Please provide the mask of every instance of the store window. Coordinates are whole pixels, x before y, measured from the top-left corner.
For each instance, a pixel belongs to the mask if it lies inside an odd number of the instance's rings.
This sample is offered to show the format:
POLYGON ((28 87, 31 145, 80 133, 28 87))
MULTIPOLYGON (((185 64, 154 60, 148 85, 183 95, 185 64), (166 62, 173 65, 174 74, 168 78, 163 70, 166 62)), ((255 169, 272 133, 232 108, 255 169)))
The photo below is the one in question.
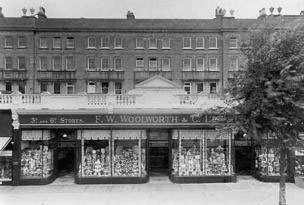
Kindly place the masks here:
POLYGON ((183 49, 190 49, 191 47, 191 38, 189 37, 184 37, 183 40, 183 49))
POLYGON ((300 140, 297 144, 295 148, 295 176, 297 177, 304 178, 304 144, 303 140, 300 140))
POLYGON ((146 166, 146 135, 145 131, 139 130, 113 130, 112 141, 113 146, 112 147, 113 160, 112 163, 113 171, 112 169, 113 176, 126 177, 139 177, 147 175, 146 166))
POLYGON ((12 179, 12 147, 10 144, 11 137, 0 137, 0 177, 0 182, 11 181, 12 179))
POLYGON ((232 175, 231 150, 231 133, 227 131, 205 130, 174 130, 172 137, 172 175, 175 176, 223 176, 232 175))
POLYGON ((209 49, 217 49, 217 37, 210 37, 209 40, 209 49))
POLYGON ((108 94, 109 90, 109 83, 107 82, 102 82, 101 85, 101 93, 104 94, 108 94))
POLYGON ((149 49, 156 49, 157 47, 157 42, 156 38, 150 38, 149 41, 149 49))
POLYGON ((110 138, 111 140, 110 130, 82 130, 78 135, 78 139, 81 139, 81 162, 79 168, 79 173, 80 177, 106 177, 111 176, 111 157, 110 138))
POLYGON ((237 42, 238 44, 237 39, 236 37, 231 37, 229 40, 229 48, 237 48, 238 47, 237 42))
POLYGON ((201 49, 204 48, 204 37, 197 37, 196 40, 196 47, 197 49, 201 49))
POLYGON ((279 168, 280 166, 279 160, 280 156, 280 152, 278 144, 277 144, 273 142, 271 143, 267 143, 267 145, 265 144, 258 148, 256 148, 256 170, 260 175, 269 176, 279 176, 280 174, 279 168))
POLYGON ((115 82, 115 94, 120 94, 118 95, 122 94, 122 83, 120 82, 115 82))
POLYGON ((29 130, 27 131, 22 131, 21 152, 21 174, 20 172, 21 179, 45 178, 49 177, 53 174, 54 168, 54 153, 52 143, 49 141, 54 137, 49 130, 29 130))
POLYGON ((101 40, 101 48, 108 49, 109 47, 109 38, 107 37, 102 37, 101 40))
POLYGON ((66 48, 70 49, 75 48, 75 41, 74 37, 67 37, 66 42, 66 48))
POLYGON ((27 40, 26 36, 19 36, 18 39, 18 48, 26 48, 27 46, 27 40))
POLYGON ((96 38, 94 37, 88 37, 88 46, 86 47, 91 48, 96 48, 96 38))
POLYGON ((5 39, 5 43, 4 47, 7 48, 13 48, 13 38, 10 36, 6 36, 5 39))
POLYGON ((52 57, 52 64, 53 70, 61 70, 62 68, 62 61, 61 56, 56 56, 52 57))
POLYGON ((66 56, 65 60, 66 58, 66 70, 74 70, 75 69, 74 58, 73 56, 66 56))
POLYGON ((183 71, 191 71, 191 58, 184 58, 182 61, 183 71))
POLYGON ((144 39, 142 38, 136 38, 136 48, 139 49, 143 49, 144 47, 144 39))
POLYGON ((13 58, 10 56, 6 56, 5 59, 5 69, 9 70, 12 69, 13 69, 13 58))
POLYGON ((48 48, 48 39, 45 37, 40 37, 39 47, 42 48, 48 48))
POLYGON ((61 48, 61 38, 59 37, 54 37, 53 40, 53 47, 54 49, 58 49, 61 48))

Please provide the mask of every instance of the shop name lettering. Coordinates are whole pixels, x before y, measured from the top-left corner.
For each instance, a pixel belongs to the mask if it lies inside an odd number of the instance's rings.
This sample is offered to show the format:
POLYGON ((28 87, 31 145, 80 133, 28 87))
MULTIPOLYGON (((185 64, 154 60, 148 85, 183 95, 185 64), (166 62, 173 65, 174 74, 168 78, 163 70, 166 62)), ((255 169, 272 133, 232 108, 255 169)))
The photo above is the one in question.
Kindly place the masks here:
POLYGON ((227 122, 231 121, 224 116, 209 116, 187 115, 94 115, 90 116, 76 117, 33 117, 29 118, 30 124, 117 124, 148 124, 177 123, 197 123, 218 122, 227 122))

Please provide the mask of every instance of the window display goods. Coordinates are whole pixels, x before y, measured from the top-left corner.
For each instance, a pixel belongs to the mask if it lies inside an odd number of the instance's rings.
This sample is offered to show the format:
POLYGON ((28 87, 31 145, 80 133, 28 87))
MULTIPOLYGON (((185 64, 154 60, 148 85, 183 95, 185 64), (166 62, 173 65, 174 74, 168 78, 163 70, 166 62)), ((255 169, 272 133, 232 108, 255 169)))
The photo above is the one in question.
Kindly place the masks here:
POLYGON ((295 154, 295 176, 299 177, 303 177, 304 179, 304 148, 302 147, 296 147, 295 154))
POLYGON ((261 175, 275 176, 279 176, 280 165, 279 160, 280 155, 279 152, 279 148, 278 148, 274 146, 266 145, 264 145, 259 148, 256 149, 256 157, 257 155, 256 162, 256 168, 261 175))
POLYGON ((12 178, 12 157, 6 156, 0 156, 0 181, 10 181, 12 178))

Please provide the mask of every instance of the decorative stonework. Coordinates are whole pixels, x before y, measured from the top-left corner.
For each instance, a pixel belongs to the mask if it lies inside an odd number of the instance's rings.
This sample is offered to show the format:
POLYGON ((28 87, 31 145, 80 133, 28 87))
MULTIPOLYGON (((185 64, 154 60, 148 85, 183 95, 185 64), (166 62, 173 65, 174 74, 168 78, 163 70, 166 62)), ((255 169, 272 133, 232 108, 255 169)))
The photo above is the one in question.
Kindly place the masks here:
POLYGON ((12 125, 14 129, 15 130, 19 129, 20 126, 19 119, 16 109, 13 109, 11 110, 12 114, 12 121, 13 119, 12 125))

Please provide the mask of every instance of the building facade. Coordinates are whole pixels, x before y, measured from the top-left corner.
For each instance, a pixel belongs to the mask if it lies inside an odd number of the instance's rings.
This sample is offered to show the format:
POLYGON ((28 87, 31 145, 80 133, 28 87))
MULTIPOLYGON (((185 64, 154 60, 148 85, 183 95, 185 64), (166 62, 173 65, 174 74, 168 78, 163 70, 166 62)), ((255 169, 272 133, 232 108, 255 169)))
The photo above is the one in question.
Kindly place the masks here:
MULTIPOLYGON (((1 136, 2 149, 1 154, 1 176, 3 184, 46 184, 56 179, 65 170, 73 171, 76 183, 146 183, 156 170, 168 175, 173 182, 230 182, 236 180, 236 151, 241 152, 235 144, 235 132, 224 127, 233 123, 233 117, 226 114, 213 112, 203 112, 211 108, 224 105, 221 99, 229 79, 246 68, 245 60, 240 51, 240 44, 248 39, 248 32, 251 27, 266 19, 288 23, 303 18, 303 16, 262 15, 257 19, 238 19, 234 17, 226 17, 222 9, 217 9, 215 19, 137 19, 133 13, 129 11, 125 19, 67 19, 47 18, 42 7, 37 14, 26 15, 26 9, 23 16, 15 18, 0 16, 0 92, 0 102, 1 108, 7 117, 4 121, 12 123, 12 131, 1 136), (12 140, 13 144, 4 148, 12 140)), ((253 170, 255 153, 265 154, 251 150, 251 160, 248 166, 253 170)), ((264 175, 277 177, 278 172, 272 171, 264 175)), ((245 143, 248 149, 253 149, 248 139, 245 143)), ((277 170, 278 164, 272 161, 273 170, 277 170)), ((290 168, 291 177, 295 170, 290 168)), ((271 157, 276 154, 271 150, 271 157)))

